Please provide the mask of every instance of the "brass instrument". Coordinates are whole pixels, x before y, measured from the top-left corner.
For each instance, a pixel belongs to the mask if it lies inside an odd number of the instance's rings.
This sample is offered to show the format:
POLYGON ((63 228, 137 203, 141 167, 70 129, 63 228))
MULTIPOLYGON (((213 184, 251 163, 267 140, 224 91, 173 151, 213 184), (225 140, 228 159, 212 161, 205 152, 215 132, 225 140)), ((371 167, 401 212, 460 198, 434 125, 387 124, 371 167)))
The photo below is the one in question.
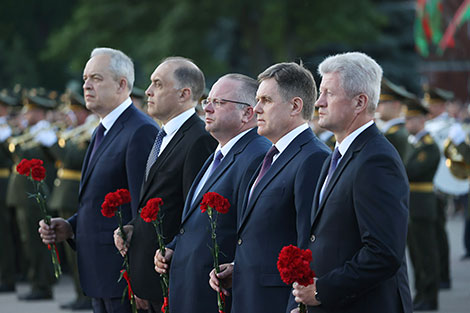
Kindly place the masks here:
POLYGON ((27 133, 17 136, 9 138, 7 141, 8 141, 8 148, 11 153, 14 153, 15 150, 17 145, 22 145, 27 142, 33 140, 36 134, 36 132, 32 133, 33 132, 27 132, 27 133))
POLYGON ((459 179, 467 179, 470 175, 470 164, 466 163, 462 155, 458 152, 457 148, 453 142, 448 138, 444 141, 444 154, 446 158, 446 165, 454 176, 459 179))
POLYGON ((91 119, 79 126, 70 130, 62 132, 59 136, 58 145, 62 148, 66 147, 65 146, 68 139, 75 143, 80 143, 90 139, 92 132, 89 130, 96 128, 100 121, 96 118, 97 119, 91 119))

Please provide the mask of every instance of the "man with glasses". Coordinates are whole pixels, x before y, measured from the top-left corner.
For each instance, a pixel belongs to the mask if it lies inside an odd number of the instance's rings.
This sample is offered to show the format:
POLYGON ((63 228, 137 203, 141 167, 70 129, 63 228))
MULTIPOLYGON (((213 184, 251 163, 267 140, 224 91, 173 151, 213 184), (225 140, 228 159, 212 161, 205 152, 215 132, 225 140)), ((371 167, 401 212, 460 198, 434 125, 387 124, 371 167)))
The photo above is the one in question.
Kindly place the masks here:
MULTIPOLYGON (((248 180, 259 165, 270 145, 269 141, 258 135, 255 128, 256 124, 254 109, 256 92, 258 85, 254 79, 238 74, 228 74, 219 79, 212 88, 207 99, 202 102, 205 113, 206 129, 220 143, 215 152, 206 162, 197 176, 191 188, 186 201, 179 233, 167 247, 164 259, 158 251, 155 257, 156 272, 163 273, 168 271, 171 260, 170 281, 170 312, 197 312, 201 313, 218 312, 217 295, 207 284, 208 275, 213 266, 213 259, 209 246, 212 246, 209 221, 199 208, 203 195, 208 192, 216 192, 228 199, 231 205, 228 213, 218 216, 217 227, 217 240, 220 246, 219 261, 226 262, 233 260, 237 237, 236 232, 237 218, 240 213, 239 209, 248 180)), ((230 310, 230 298, 226 297, 228 311, 230 310)))
POLYGON ((257 117, 258 133, 271 141, 273 145, 265 156, 263 163, 252 177, 246 189, 238 220, 236 248, 234 263, 221 264, 221 273, 216 275, 213 269, 210 282, 213 289, 228 295, 233 273, 233 292, 232 312, 240 313, 261 312, 286 312, 291 287, 282 282, 276 266, 279 253, 284 246, 293 245, 303 246, 308 238, 313 194, 323 162, 330 153, 330 149, 314 135, 308 124, 313 114, 316 95, 316 88, 312 73, 300 65, 293 63, 279 63, 270 67, 258 76, 260 83, 255 110, 257 117))

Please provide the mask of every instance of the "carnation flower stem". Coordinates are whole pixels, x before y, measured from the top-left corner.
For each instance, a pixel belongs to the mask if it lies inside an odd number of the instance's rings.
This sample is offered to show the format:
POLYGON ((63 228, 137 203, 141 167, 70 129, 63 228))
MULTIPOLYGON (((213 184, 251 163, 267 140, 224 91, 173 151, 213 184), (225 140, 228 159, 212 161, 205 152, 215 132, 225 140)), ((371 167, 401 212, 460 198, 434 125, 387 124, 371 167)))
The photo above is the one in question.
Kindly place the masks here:
MULTIPOLYGON (((211 237, 213 246, 212 251, 213 256, 214 266, 216 273, 220 273, 219 258, 219 247, 217 242, 216 231, 218 215, 219 213, 208 205, 207 212, 210 221, 211 229, 211 237)), ((217 297, 219 313, 225 313, 225 301, 222 293, 217 293, 217 297)))
MULTIPOLYGON (((169 295, 169 278, 168 273, 162 273, 164 274, 160 274, 160 282, 164 299, 164 301, 163 305, 161 309, 162 313, 166 313, 169 312, 169 303, 168 299, 169 295)), ((165 257, 166 251, 165 243, 164 242, 163 229, 162 222, 158 219, 151 222, 154 226, 157 234, 158 245, 162 256, 165 257)))
POLYGON ((299 312, 301 313, 305 313, 307 312, 306 307, 306 305, 302 303, 299 303, 298 308, 299 308, 299 312))
MULTIPOLYGON (((34 195, 39 207, 42 212, 45 223, 50 226, 51 224, 51 216, 48 214, 44 195, 41 192, 41 188, 44 181, 35 181, 30 177, 29 179, 31 180, 34 186, 36 191, 34 195)), ((57 280, 61 276, 62 272, 57 248, 55 243, 51 246, 49 243, 48 248, 50 250, 52 263, 54 268, 54 274, 57 280)))

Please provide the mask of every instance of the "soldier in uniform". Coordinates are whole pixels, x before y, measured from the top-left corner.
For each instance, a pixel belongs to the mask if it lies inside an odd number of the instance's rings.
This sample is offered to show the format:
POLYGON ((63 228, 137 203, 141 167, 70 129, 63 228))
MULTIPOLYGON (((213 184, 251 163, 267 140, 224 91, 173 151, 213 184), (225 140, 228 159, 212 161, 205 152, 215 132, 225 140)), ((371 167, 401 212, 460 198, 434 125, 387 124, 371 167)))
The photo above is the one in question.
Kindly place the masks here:
MULTIPOLYGON (((459 155, 462 156, 464 165, 467 173, 469 172, 470 164, 470 139, 461 124, 454 124, 451 128, 449 132, 449 138, 455 146, 459 155)), ((466 202, 465 213, 464 240, 464 246, 465 252, 463 256, 462 255, 462 260, 470 260, 470 203, 466 202)))
MULTIPOLYGON (((82 164, 84 159, 91 135, 99 121, 96 115, 90 115, 90 111, 86 109, 85 102, 82 96, 75 92, 69 90, 61 97, 64 103, 67 111, 66 118, 75 127, 63 132, 56 143, 49 148, 50 153, 52 154, 58 167, 57 174, 49 202, 49 207, 53 210, 59 211, 59 216, 68 218, 75 214, 78 206, 78 198, 82 164)), ((83 310, 88 309, 92 310, 91 299, 83 294, 79 280, 76 254, 70 246, 66 245, 64 248, 69 266, 72 274, 76 295, 76 299, 72 302, 61 305, 61 309, 83 310)))
POLYGON ((425 116, 428 112, 417 98, 415 101, 409 100, 407 104, 408 109, 406 115, 406 127, 410 134, 411 150, 405 165, 410 184, 410 203, 409 207, 410 217, 409 221, 408 242, 410 255, 414 270, 416 295, 413 302, 415 311, 425 311, 438 310, 439 262, 435 241, 437 237, 436 229, 437 203, 432 182, 440 160, 440 152, 438 146, 425 128, 425 116))
POLYGON ((7 146, 7 139, 12 135, 12 130, 7 121, 10 106, 15 106, 18 100, 10 95, 5 90, 0 93, 0 238, 2 238, 2 252, 0 256, 0 292, 15 292, 15 272, 16 267, 15 262, 15 249, 12 225, 13 225, 11 213, 6 204, 6 192, 8 181, 13 163, 7 146))
POLYGON ((413 98, 413 95, 408 92, 403 88, 394 84, 385 78, 383 78, 381 85, 381 93, 377 111, 381 121, 381 130, 385 136, 392 144, 398 152, 403 162, 405 162, 410 149, 408 139, 409 134, 405 126, 405 120, 403 116, 403 108, 405 105, 404 101, 407 99, 413 98))
POLYGON ((46 196, 49 194, 55 177, 55 171, 53 159, 44 146, 52 145, 57 139, 50 123, 45 119, 47 111, 55 108, 57 94, 53 92, 48 94, 41 90, 32 90, 23 97, 23 112, 28 123, 28 127, 23 135, 23 140, 16 141, 12 138, 9 145, 10 152, 12 152, 15 164, 7 187, 7 205, 14 207, 17 214, 17 220, 20 232, 21 241, 30 266, 28 273, 28 280, 31 284, 31 289, 28 293, 19 296, 19 300, 40 300, 52 298, 52 286, 55 280, 49 250, 45 248, 37 234, 37 224, 42 217, 42 213, 34 199, 28 197, 28 193, 35 193, 33 184, 24 176, 17 175, 15 167, 22 158, 30 159, 34 158, 43 160, 46 171, 45 185, 43 185, 46 196))
POLYGON ((449 258, 449 249, 448 238, 446 228, 446 222, 447 218, 446 213, 448 199, 465 195, 469 192, 469 186, 468 181, 456 178, 445 164, 446 158, 443 151, 444 145, 444 141, 447 139, 450 127, 455 123, 454 119, 450 117, 446 111, 446 103, 454 97, 452 92, 437 88, 425 88, 424 103, 429 110, 429 119, 426 123, 425 127, 431 135, 440 149, 441 157, 437 171, 433 181, 438 203, 437 232, 438 237, 436 246, 439 254, 440 274, 440 289, 451 289, 449 258))

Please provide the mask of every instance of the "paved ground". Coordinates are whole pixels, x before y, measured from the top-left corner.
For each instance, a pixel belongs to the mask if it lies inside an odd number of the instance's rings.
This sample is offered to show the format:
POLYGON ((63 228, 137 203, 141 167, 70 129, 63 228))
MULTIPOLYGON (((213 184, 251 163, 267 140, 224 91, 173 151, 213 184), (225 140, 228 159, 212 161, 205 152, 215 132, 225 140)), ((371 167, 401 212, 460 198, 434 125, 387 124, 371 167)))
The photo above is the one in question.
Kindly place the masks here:
MULTIPOLYGON (((470 312, 470 260, 460 262, 460 258, 463 254, 462 240, 463 226, 463 218, 460 216, 456 216, 449 219, 448 226, 451 248, 452 290, 440 292, 440 308, 439 312, 448 313, 466 313, 470 312)), ((60 310, 59 304, 66 303, 74 299, 73 288, 70 277, 64 276, 54 288, 54 301, 42 301, 28 302, 18 301, 16 294, 0 294, 0 313, 62 313, 73 312, 66 310, 60 310)), ((28 288, 27 284, 20 284, 18 288, 19 293, 27 292, 28 288)), ((91 311, 80 311, 86 313, 91 313, 91 311)))

